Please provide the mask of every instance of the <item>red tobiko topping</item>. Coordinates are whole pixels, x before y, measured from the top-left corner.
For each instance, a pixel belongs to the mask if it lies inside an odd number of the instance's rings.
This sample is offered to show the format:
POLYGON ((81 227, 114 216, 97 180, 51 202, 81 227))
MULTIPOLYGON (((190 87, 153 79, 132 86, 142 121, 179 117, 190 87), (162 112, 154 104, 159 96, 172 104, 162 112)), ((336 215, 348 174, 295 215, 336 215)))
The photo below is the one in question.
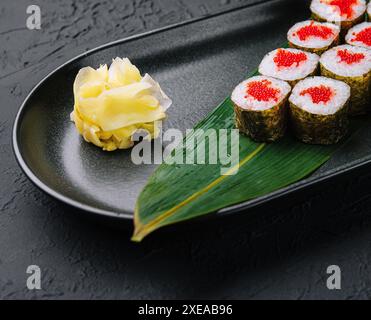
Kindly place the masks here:
POLYGON ((302 96, 308 94, 310 95, 313 102, 313 103, 318 104, 322 101, 325 105, 326 104, 330 101, 333 94, 333 92, 331 88, 327 86, 323 85, 322 85, 315 87, 311 87, 302 91, 300 94, 302 96))
POLYGON ((340 13, 342 17, 351 18, 353 15, 353 9, 352 7, 358 4, 358 0, 331 0, 329 3, 330 5, 338 7, 340 11, 340 13))
MULTIPOLYGON (((277 102, 279 98, 280 89, 270 87, 272 84, 272 82, 268 80, 263 80, 261 81, 253 81, 248 83, 246 93, 251 96, 258 101, 264 101, 266 102, 272 100, 272 99, 277 102)), ((249 96, 245 96, 246 99, 249 96)))
POLYGON ((366 57, 365 56, 363 53, 353 53, 351 52, 346 49, 342 50, 338 50, 337 55, 339 58, 340 56, 340 62, 344 62, 349 65, 360 62, 362 60, 366 57))
POLYGON ((307 55, 303 52, 296 53, 287 50, 279 49, 276 55, 273 59, 277 67, 291 67, 294 63, 297 67, 300 63, 307 60, 307 55))
POLYGON ((302 41, 306 41, 308 38, 313 37, 320 38, 325 40, 330 38, 334 33, 332 29, 328 26, 314 25, 314 21, 313 20, 310 24, 299 29, 296 33, 296 34, 299 38, 302 41))
POLYGON ((357 34, 353 34, 355 35, 354 39, 350 40, 353 42, 361 42, 368 46, 371 46, 371 27, 368 27, 364 29, 357 34))

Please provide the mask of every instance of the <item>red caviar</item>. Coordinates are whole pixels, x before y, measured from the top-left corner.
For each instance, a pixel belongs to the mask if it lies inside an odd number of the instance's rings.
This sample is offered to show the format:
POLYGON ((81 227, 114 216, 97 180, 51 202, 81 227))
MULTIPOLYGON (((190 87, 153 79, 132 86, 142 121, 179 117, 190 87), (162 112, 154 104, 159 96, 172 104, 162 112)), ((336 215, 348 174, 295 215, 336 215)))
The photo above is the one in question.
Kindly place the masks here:
POLYGON ((310 95, 313 102, 313 103, 318 104, 322 101, 325 105, 326 104, 330 101, 333 94, 333 92, 331 88, 327 86, 323 85, 322 85, 315 87, 311 87, 302 91, 300 94, 302 96, 308 94, 310 95))
POLYGON ((329 3, 330 5, 338 7, 340 11, 341 16, 344 17, 348 18, 352 18, 354 12, 352 7, 358 4, 358 0, 331 0, 329 3))
POLYGON ((353 42, 361 42, 368 46, 371 46, 371 27, 368 27, 364 29, 357 34, 356 33, 354 39, 350 40, 353 42))
POLYGON ((300 63, 307 60, 307 55, 303 52, 296 53, 287 50, 279 49, 276 55, 273 59, 277 67, 290 67, 295 64, 297 65, 295 66, 299 66, 300 63))
POLYGON ((342 50, 338 50, 337 55, 339 58, 340 56, 340 62, 344 62, 349 65, 356 63, 358 63, 365 58, 365 55, 362 53, 353 53, 349 51, 346 49, 342 50))
POLYGON ((313 20, 310 24, 299 29, 296 33, 296 34, 299 38, 301 41, 305 41, 309 38, 312 37, 321 38, 325 40, 330 38, 334 33, 332 29, 328 26, 314 25, 314 21, 313 20))
MULTIPOLYGON (((271 100, 278 101, 279 97, 280 90, 279 89, 270 87, 272 84, 272 82, 268 80, 263 80, 261 81, 253 81, 248 83, 246 93, 251 96, 258 101, 264 101, 266 102, 271 100)), ((249 96, 245 96, 246 99, 249 96)))

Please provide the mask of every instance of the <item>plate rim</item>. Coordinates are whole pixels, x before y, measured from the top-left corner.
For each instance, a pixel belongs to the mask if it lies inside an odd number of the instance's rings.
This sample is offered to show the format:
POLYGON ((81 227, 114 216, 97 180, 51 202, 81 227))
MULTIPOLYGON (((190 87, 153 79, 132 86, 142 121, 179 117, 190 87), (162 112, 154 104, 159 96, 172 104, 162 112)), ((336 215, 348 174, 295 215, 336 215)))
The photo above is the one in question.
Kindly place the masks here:
MULTIPOLYGON (((68 65, 80 59, 100 51, 116 45, 125 43, 143 38, 163 32, 217 17, 225 15, 245 9, 271 2, 276 2, 281 0, 258 0, 254 3, 248 4, 212 14, 199 17, 152 30, 106 43, 89 50, 74 57, 68 60, 50 72, 39 81, 31 90, 23 101, 17 113, 13 123, 12 134, 12 147, 17 163, 28 178, 34 185, 47 194, 64 203, 81 210, 102 216, 129 221, 133 221, 134 215, 126 211, 119 212, 114 210, 107 210, 98 208, 73 199, 55 190, 42 181, 38 177, 27 164, 24 159, 20 150, 19 135, 22 120, 27 104, 30 99, 43 84, 56 73, 68 65)), ((259 206, 265 202, 274 200, 280 197, 311 186, 318 183, 329 180, 340 174, 347 173, 361 167, 371 164, 371 155, 356 160, 332 170, 318 177, 309 177, 283 188, 260 197, 221 209, 214 212, 218 215, 225 215, 239 212, 259 206)))
POLYGON ((40 87, 50 78, 60 70, 72 63, 82 58, 87 57, 94 53, 114 46, 120 44, 143 38, 180 27, 221 16, 251 7, 270 2, 280 1, 278 0, 257 0, 256 2, 236 7, 209 15, 203 15, 199 17, 172 24, 166 26, 113 41, 103 44, 80 54, 66 61, 43 77, 31 90, 23 101, 17 113, 13 123, 12 132, 12 147, 17 163, 31 182, 42 191, 58 200, 71 206, 85 211, 100 215, 127 220, 133 220, 134 215, 125 211, 119 212, 112 210, 106 210, 97 208, 72 199, 55 190, 42 181, 38 177, 27 164, 20 151, 19 136, 20 127, 27 103, 40 87))

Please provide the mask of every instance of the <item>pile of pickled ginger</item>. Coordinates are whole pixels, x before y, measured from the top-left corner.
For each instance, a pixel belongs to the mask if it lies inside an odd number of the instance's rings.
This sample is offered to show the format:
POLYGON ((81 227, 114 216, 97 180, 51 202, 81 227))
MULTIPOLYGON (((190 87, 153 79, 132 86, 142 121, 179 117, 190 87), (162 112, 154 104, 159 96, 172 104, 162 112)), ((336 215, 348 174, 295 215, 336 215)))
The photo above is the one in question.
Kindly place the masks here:
POLYGON ((159 133, 158 122, 166 117, 165 113, 172 103, 166 94, 161 90, 160 85, 147 74, 143 78, 138 68, 131 63, 129 59, 115 58, 109 68, 104 64, 97 69, 86 67, 80 70, 74 82, 74 109, 71 115, 71 119, 75 124, 77 129, 87 142, 92 143, 106 151, 112 151, 118 149, 128 149, 134 145, 133 136, 136 132, 144 130, 148 133, 147 138, 156 138, 159 133))

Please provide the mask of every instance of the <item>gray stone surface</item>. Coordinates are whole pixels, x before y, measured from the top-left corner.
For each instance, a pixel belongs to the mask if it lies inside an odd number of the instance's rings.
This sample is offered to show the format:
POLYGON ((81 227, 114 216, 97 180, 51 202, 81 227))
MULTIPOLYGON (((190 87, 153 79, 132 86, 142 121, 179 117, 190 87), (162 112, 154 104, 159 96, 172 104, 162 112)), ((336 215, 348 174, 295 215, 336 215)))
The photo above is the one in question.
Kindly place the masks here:
MULTIPOLYGON (((57 66, 78 54, 107 42, 163 26, 243 4, 250 0, 123 0, 66 0, 60 1, 34 0, 42 9, 42 31, 30 31, 25 28, 26 7, 31 2, 24 0, 2 0, 0 6, 0 102, 0 299, 35 298, 79 299, 84 298, 110 299, 214 298, 279 299, 367 299, 371 297, 370 281, 371 239, 370 208, 371 202, 370 183, 362 184, 363 191, 357 199, 343 198, 324 220, 318 208, 311 205, 311 201, 295 204, 288 210, 281 212, 286 218, 277 218, 265 224, 254 222, 249 226, 232 224, 215 226, 204 223, 199 226, 189 226, 187 232, 178 232, 174 229, 154 236, 140 245, 129 243, 130 228, 112 228, 104 221, 91 219, 86 215, 47 196, 33 186, 17 166, 11 148, 11 129, 13 120, 22 101, 34 85, 57 66), (333 264, 340 265, 343 274, 342 291, 330 291, 326 289, 326 267, 333 264), (26 267, 33 263, 42 268, 42 290, 36 292, 26 290, 26 267)), ((348 198, 355 192, 358 181, 345 186, 348 198)), ((324 196, 320 200, 324 203, 330 199, 324 196)))

